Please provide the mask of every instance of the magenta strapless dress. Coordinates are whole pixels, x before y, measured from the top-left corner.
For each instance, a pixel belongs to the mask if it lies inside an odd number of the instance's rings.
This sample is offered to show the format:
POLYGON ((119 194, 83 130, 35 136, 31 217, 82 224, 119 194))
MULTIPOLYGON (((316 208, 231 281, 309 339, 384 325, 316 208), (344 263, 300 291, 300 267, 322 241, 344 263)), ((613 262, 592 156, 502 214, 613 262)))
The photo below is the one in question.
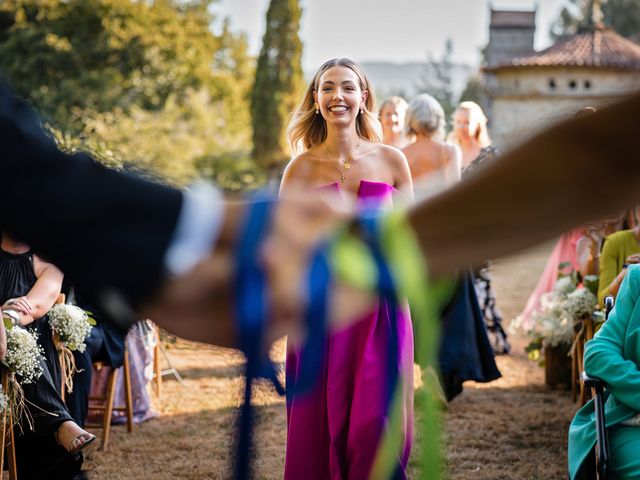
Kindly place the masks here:
MULTIPOLYGON (((375 309, 349 328, 330 335, 327 342, 322 374, 317 386, 309 393, 297 396, 287 403, 287 441, 284 478, 289 480, 342 479, 367 479, 388 420, 385 402, 388 386, 388 345, 392 321, 397 325, 399 346, 396 364, 404 386, 404 448, 397 454, 398 470, 404 479, 412 443, 413 421, 413 339, 411 320, 408 308, 399 308, 397 318, 390 318, 387 304, 381 300, 375 309)), ((386 183, 361 181, 357 201, 382 208, 390 206, 394 188, 386 183)), ((288 387, 296 383, 298 376, 299 355, 295 346, 288 345, 286 364, 286 379, 288 387)), ((339 190, 339 185, 330 186, 339 190)))

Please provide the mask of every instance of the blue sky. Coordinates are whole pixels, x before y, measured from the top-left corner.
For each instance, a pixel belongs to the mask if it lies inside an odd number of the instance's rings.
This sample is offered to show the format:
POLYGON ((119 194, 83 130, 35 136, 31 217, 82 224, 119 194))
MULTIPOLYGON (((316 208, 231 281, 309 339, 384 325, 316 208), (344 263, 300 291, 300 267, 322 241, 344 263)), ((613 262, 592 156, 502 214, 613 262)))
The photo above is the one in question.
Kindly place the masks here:
MULTIPOLYGON (((480 50, 488 41, 489 0, 299 0, 304 11, 300 34, 304 44, 303 65, 306 70, 313 70, 326 59, 338 56, 347 56, 357 61, 386 60, 400 62, 425 60, 428 51, 437 57, 441 56, 447 36, 453 39, 454 47, 454 60, 470 64, 478 64, 480 50)), ((264 29, 265 15, 270 0, 220 0, 213 8, 214 13, 230 18, 233 30, 247 32, 251 53, 256 54, 259 50, 264 29)), ((537 25, 536 48, 542 48, 550 44, 548 33, 550 25, 566 0, 494 0, 490 3, 496 8, 533 9, 537 4, 537 25)))

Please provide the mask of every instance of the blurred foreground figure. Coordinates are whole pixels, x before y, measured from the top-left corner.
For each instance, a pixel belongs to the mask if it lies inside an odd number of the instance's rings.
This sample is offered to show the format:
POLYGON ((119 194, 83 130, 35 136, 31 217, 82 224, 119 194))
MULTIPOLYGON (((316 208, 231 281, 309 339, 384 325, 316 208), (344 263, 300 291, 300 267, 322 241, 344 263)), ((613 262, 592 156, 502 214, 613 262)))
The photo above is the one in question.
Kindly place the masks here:
MULTIPOLYGON (((104 168, 85 154, 71 155, 58 151, 53 141, 42 132, 38 118, 25 104, 13 98, 6 89, 0 89, 0 142, 2 146, 0 212, 3 228, 59 266, 76 284, 81 284, 112 317, 125 325, 135 319, 132 310, 137 310, 171 332, 184 338, 222 345, 236 345, 237 338, 232 312, 234 304, 234 253, 246 204, 224 201, 214 188, 185 193, 104 168)), ((636 95, 587 117, 573 119, 537 136, 445 192, 414 206, 408 213, 409 221, 434 276, 450 273, 454 269, 522 249, 594 219, 602 218, 640 201, 640 136, 637 131, 637 119, 640 112, 640 95, 636 95), (469 215, 469 206, 474 205, 477 215, 469 215)), ((268 326, 271 339, 293 329, 304 302, 299 290, 311 250, 348 216, 321 201, 322 194, 306 193, 303 198, 289 196, 280 198, 272 227, 264 246, 264 262, 269 272, 272 318, 268 326)), ((334 325, 356 317, 371 306, 357 290, 335 285, 330 317, 334 325)))

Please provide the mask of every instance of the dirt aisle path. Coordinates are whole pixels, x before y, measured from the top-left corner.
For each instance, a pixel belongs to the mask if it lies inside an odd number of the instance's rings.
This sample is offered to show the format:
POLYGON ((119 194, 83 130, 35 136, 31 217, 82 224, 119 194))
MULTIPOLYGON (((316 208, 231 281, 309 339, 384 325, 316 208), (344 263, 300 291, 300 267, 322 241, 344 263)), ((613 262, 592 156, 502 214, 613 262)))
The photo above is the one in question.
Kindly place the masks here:
MULTIPOLYGON (((153 402, 162 416, 135 428, 130 435, 120 426, 112 428, 112 440, 109 452, 89 451, 86 467, 93 470, 92 478, 110 480, 223 479, 232 477, 229 468, 237 407, 240 403, 242 383, 242 358, 234 351, 193 344, 180 343, 169 350, 170 357, 185 379, 185 388, 167 377, 162 398, 153 402)), ((568 423, 575 409, 567 392, 547 390, 543 384, 543 371, 522 354, 523 341, 515 339, 514 354, 497 358, 504 378, 486 385, 466 384, 464 393, 451 403, 446 418, 447 460, 451 479, 521 480, 566 479, 566 434, 568 423)), ((543 267, 551 245, 545 245, 526 253, 496 262, 493 269, 498 303, 506 318, 510 319, 519 312, 543 267)), ((265 386, 256 397, 258 408, 258 479, 282 479, 286 426, 284 401, 265 386)), ((284 351, 280 343, 278 357, 284 360, 284 351)))
MULTIPOLYGON (((566 479, 566 438, 568 425, 576 409, 567 391, 554 391, 545 387, 543 369, 527 359, 523 351, 524 339, 510 339, 514 345, 512 354, 497 359, 503 378, 488 384, 466 384, 464 393, 450 404, 446 430, 448 439, 447 456, 451 480, 474 479, 533 480, 566 479)), ((499 306, 506 319, 511 319, 522 309, 543 268, 552 245, 547 244, 524 253, 493 263, 493 281, 499 306)))

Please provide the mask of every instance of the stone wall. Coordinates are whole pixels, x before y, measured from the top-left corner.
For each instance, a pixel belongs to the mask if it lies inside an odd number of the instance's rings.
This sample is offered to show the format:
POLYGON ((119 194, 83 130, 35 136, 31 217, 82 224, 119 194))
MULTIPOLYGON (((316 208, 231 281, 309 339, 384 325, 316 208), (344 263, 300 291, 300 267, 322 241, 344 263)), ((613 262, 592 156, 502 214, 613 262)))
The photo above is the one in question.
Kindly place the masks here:
POLYGON ((487 88, 492 101, 489 113, 490 119, 490 132, 496 146, 503 149, 508 148, 560 120, 570 117, 578 110, 587 106, 599 107, 615 100, 621 96, 638 89, 640 85, 640 72, 626 72, 604 71, 591 69, 521 69, 500 72, 487 78, 487 88))

